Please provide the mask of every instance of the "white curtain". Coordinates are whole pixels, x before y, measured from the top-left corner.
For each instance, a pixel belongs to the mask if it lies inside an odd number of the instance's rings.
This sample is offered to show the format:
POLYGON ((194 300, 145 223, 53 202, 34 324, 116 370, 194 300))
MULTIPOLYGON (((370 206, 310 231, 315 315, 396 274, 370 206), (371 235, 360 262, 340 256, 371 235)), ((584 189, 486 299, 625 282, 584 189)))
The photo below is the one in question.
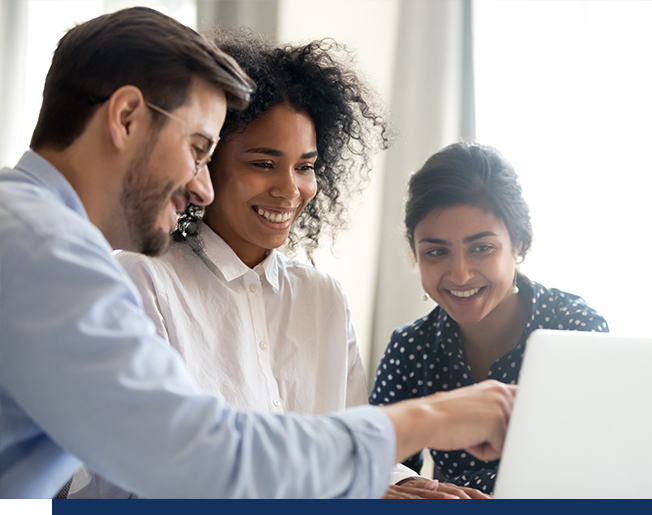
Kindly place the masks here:
POLYGON ((423 302, 423 292, 411 252, 404 236, 403 221, 403 197, 410 172, 417 170, 428 157, 446 145, 458 141, 463 137, 473 137, 472 67, 470 61, 470 2, 452 1, 403 1, 400 6, 400 17, 391 105, 392 119, 400 133, 394 145, 388 152, 381 213, 383 229, 379 249, 379 263, 376 287, 371 359, 369 365, 369 376, 373 374, 393 330, 427 313, 435 307, 432 301, 423 302))
POLYGON ((246 26, 274 40, 277 38, 279 6, 278 0, 197 0, 197 30, 206 30, 216 26, 246 26))
POLYGON ((13 165, 21 154, 19 149, 24 145, 22 136, 24 131, 23 112, 25 101, 24 91, 26 79, 28 35, 27 27, 28 21, 27 11, 28 3, 17 0, 7 0, 0 3, 0 152, 0 166, 13 165))

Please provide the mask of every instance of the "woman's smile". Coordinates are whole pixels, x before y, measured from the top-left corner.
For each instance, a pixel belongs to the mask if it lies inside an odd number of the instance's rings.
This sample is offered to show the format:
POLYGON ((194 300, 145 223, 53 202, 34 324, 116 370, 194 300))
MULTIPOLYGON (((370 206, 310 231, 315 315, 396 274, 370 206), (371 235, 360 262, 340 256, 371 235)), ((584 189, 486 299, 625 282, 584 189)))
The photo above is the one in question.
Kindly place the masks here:
POLYGON ((481 287, 468 290, 444 290, 449 298, 450 301, 456 305, 462 307, 472 306, 478 302, 486 291, 486 287, 481 287))
POLYGON ((267 208, 260 206, 253 206, 253 210, 261 217, 265 220, 273 224, 272 227, 277 226, 280 228, 286 228, 286 222, 291 223, 290 220, 297 209, 285 210, 276 210, 267 208))

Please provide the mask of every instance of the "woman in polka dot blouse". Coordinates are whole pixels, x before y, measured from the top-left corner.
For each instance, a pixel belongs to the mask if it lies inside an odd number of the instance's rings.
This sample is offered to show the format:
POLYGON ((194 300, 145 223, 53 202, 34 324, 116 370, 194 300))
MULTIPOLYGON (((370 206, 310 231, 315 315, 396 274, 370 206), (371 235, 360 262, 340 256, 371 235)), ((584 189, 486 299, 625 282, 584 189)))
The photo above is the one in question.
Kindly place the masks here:
MULTIPOLYGON (((395 331, 378 368, 370 397, 371 404, 386 404, 470 385, 485 379, 494 379, 513 385, 517 381, 527 338, 537 328, 607 332, 607 322, 579 296, 542 286, 519 273, 517 267, 530 248, 532 237, 529 211, 513 168, 495 148, 471 143, 458 143, 445 148, 431 157, 409 181, 405 220, 407 237, 418 264, 424 290, 438 305, 430 314, 395 331)), ((446 481, 491 493, 499 461, 484 462, 465 452, 445 452, 430 450, 438 471, 446 481)), ((416 455, 405 463, 415 471, 421 468, 421 455, 416 455)))

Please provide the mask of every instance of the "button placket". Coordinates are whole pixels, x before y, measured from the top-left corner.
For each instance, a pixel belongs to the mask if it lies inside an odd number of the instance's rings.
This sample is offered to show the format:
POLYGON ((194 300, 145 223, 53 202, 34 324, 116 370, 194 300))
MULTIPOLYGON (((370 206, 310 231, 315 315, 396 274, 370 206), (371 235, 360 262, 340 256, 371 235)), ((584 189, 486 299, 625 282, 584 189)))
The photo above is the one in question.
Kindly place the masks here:
POLYGON ((269 408, 272 413, 281 413, 284 411, 277 382, 271 367, 270 345, 267 328, 267 322, 265 304, 265 298, 262 280, 259 274, 253 274, 247 273, 245 287, 250 292, 248 295, 252 318, 254 334, 254 341, 258 347, 257 352, 259 365, 266 382, 269 408))

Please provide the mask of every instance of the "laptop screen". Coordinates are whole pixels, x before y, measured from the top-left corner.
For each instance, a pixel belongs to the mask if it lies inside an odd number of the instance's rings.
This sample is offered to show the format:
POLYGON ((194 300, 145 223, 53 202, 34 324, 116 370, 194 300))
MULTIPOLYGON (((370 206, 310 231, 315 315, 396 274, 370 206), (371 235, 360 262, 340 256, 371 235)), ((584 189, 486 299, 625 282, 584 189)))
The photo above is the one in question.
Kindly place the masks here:
POLYGON ((652 338, 620 337, 616 335, 571 331, 537 330, 529 337, 519 378, 519 386, 493 493, 496 498, 652 498, 652 338))

